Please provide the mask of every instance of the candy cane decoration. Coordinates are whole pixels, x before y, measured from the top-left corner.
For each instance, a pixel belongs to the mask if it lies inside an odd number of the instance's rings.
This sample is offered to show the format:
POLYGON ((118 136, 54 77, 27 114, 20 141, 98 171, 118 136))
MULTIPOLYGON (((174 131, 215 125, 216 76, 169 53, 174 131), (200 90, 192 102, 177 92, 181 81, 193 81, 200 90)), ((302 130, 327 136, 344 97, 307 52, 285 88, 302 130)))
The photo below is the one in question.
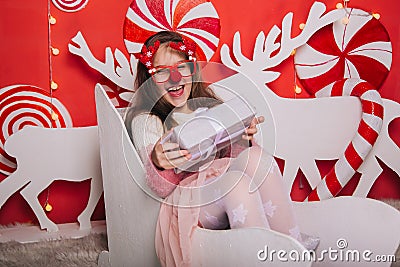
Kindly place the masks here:
POLYGON ((84 8, 88 2, 88 0, 52 0, 52 3, 59 9, 66 12, 75 12, 80 10, 84 8))
POLYGON ((386 78, 390 70, 392 59, 392 47, 388 33, 382 24, 370 14, 362 10, 353 9, 346 9, 346 17, 322 28, 311 37, 307 43, 297 49, 294 59, 297 74, 303 86, 310 94, 314 94, 327 85, 343 78, 360 78, 370 83, 378 90, 386 78))
POLYGON ((342 96, 342 95, 359 97, 362 105, 362 118, 359 125, 357 133, 345 151, 344 154, 326 176, 322 180, 315 189, 314 188, 305 201, 316 201, 330 198, 336 196, 352 177, 363 162, 374 144, 381 130, 383 118, 383 103, 380 95, 371 84, 359 79, 343 79, 327 86, 317 93, 317 97, 342 96))
POLYGON ((206 0, 180 1, 182 0, 134 0, 130 6, 126 15, 124 26, 124 38, 125 44, 129 53, 136 53, 140 51, 146 39, 157 32, 166 30, 171 31, 175 31, 194 41, 199 46, 198 57, 199 60, 209 60, 215 52, 218 46, 220 33, 220 23, 218 15, 214 7, 210 1, 206 0))
POLYGON ((49 128, 61 128, 72 127, 72 121, 67 109, 63 106, 61 102, 54 98, 50 97, 49 93, 37 87, 28 85, 16 85, 5 87, 0 89, 0 124, 1 128, 0 141, 0 172, 6 175, 8 175, 15 171, 16 165, 14 158, 10 157, 4 150, 4 144, 7 138, 27 125, 32 125, 41 126, 49 128), (56 120, 52 118, 52 116, 57 116, 56 120))

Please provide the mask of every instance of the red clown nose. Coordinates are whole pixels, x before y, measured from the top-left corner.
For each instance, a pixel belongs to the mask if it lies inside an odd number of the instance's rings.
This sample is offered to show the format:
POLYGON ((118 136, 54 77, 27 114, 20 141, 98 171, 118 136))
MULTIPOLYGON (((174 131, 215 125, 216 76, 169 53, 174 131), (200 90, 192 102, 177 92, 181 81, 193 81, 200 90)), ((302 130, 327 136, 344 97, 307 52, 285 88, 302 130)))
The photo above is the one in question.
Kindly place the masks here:
POLYGON ((170 70, 170 80, 175 83, 179 82, 182 78, 182 76, 176 67, 170 70))

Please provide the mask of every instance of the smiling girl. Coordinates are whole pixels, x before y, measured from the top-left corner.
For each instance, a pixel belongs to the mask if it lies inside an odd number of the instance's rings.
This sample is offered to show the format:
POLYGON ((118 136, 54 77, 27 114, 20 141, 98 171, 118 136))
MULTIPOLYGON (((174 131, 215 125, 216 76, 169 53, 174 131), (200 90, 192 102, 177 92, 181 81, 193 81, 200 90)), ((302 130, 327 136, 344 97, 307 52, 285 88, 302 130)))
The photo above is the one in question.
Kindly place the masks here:
MULTIPOLYGON (((137 55, 139 59, 135 84, 136 91, 133 103, 126 116, 126 124, 134 144, 145 166, 147 184, 164 202, 161 207, 157 232, 158 251, 165 249, 159 255, 162 265, 169 265, 168 262, 190 262, 185 253, 166 253, 176 246, 166 249, 165 244, 172 241, 168 240, 170 226, 165 224, 177 225, 179 234, 190 236, 190 232, 184 234, 180 228, 182 221, 195 224, 208 229, 222 229, 250 227, 259 227, 275 230, 291 236, 301 242, 309 249, 315 248, 319 241, 312 237, 303 238, 298 226, 292 209, 290 196, 284 185, 280 171, 273 157, 265 152, 261 147, 254 143, 253 137, 257 132, 257 124, 262 123, 263 117, 255 118, 246 130, 241 142, 233 144, 230 148, 220 151, 211 165, 204 170, 196 172, 183 172, 176 174, 173 169, 186 163, 191 157, 188 151, 179 149, 178 143, 161 142, 173 127, 192 118, 196 109, 200 107, 210 107, 223 103, 206 84, 201 81, 200 69, 196 59, 196 44, 174 32, 164 31, 154 35, 145 42, 141 53, 137 55), (180 186, 200 181, 204 188, 200 192, 201 205, 197 208, 193 207, 195 216, 183 217, 185 208, 173 207, 174 199, 182 193, 180 186), (248 192, 253 179, 264 182, 253 192, 248 192)), ((180 249, 186 249, 180 244, 180 249)))

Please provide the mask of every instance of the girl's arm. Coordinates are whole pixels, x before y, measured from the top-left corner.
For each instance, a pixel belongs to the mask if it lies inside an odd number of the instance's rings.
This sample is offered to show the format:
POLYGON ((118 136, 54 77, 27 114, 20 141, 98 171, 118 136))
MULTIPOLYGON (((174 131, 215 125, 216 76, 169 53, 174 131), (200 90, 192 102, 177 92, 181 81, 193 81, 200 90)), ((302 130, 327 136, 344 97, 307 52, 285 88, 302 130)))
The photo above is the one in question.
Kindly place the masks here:
POLYGON ((140 114, 133 119, 131 124, 132 130, 132 140, 144 165, 146 173, 146 183, 157 195, 163 198, 169 195, 183 178, 184 174, 182 173, 176 174, 173 169, 162 169, 155 166, 151 157, 154 146, 164 134, 163 126, 161 121, 157 116, 148 114, 140 114))

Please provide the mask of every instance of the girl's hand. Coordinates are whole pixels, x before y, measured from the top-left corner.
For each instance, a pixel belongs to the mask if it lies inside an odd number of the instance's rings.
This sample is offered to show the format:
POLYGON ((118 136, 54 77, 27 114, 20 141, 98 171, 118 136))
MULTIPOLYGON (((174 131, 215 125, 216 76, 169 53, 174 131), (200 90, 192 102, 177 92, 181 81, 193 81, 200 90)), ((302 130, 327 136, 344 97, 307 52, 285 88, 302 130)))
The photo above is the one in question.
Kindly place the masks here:
POLYGON ((172 169, 184 163, 189 160, 191 156, 187 150, 179 150, 179 145, 176 143, 167 142, 163 143, 162 140, 171 132, 167 132, 165 135, 158 140, 153 149, 151 156, 151 158, 155 166, 161 169, 172 169))
POLYGON ((261 123, 264 122, 264 117, 262 116, 259 117, 255 117, 250 124, 248 128, 245 129, 245 135, 242 136, 242 138, 249 141, 253 140, 254 135, 258 132, 256 125, 261 123))

